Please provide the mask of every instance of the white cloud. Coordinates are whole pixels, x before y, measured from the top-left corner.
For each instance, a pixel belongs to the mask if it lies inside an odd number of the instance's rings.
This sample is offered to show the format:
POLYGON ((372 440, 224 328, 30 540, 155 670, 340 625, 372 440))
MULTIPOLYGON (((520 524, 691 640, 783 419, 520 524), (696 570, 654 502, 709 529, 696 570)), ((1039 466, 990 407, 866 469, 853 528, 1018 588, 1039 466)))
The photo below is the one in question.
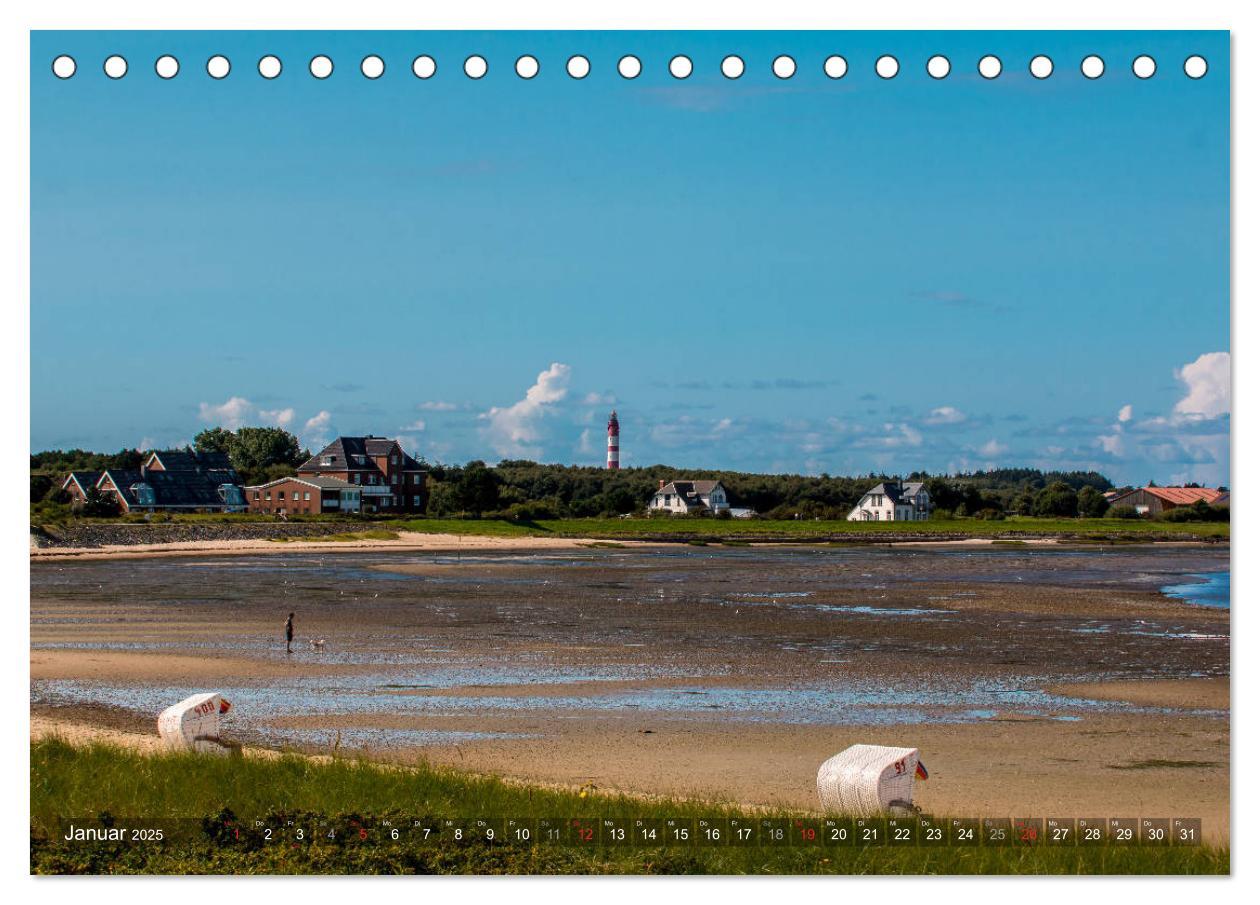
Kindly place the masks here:
POLYGON ((603 394, 595 392, 589 392, 583 398, 583 403, 587 405, 611 405, 616 403, 616 398, 612 393, 603 394))
POLYGON ((293 408, 286 408, 274 410, 258 410, 258 420, 280 427, 287 429, 289 425, 293 420, 295 412, 293 408))
POLYGON ((323 447, 329 442, 329 429, 331 422, 331 413, 326 410, 322 410, 317 414, 308 419, 304 424, 302 432, 302 439, 312 447, 323 447))
POLYGON ((1125 454, 1124 434, 1117 430, 1114 434, 1101 435, 1097 438, 1103 449, 1107 453, 1113 456, 1119 457, 1125 454))
POLYGON ((996 438, 992 438, 977 449, 978 453, 985 458, 992 459, 1000 456, 1007 452, 1008 448, 1005 444, 1000 443, 996 438))
POLYGON ((1123 423, 1129 422, 1133 416, 1133 408, 1131 404, 1125 404, 1119 411, 1117 417, 1118 422, 1123 423))
POLYGON ((493 407, 478 417, 489 422, 485 432, 490 443, 497 453, 504 456, 537 456, 540 451, 536 444, 541 436, 539 424, 550 408, 565 398, 571 369, 567 364, 555 362, 546 370, 540 373, 535 382, 527 391, 523 399, 506 408, 493 407))
POLYGON ((955 424, 960 423, 966 420, 966 415, 958 409, 952 406, 942 406, 932 410, 929 415, 925 420, 926 424, 932 425, 955 424))
POLYGON ((144 436, 135 448, 139 452, 146 452, 155 448, 156 444, 156 440, 149 436, 144 436))
POLYGON ((1174 375, 1186 385, 1187 393, 1176 405, 1174 411, 1183 415, 1213 418, 1230 412, 1231 402, 1230 371, 1231 360, 1228 352, 1203 353, 1193 362, 1176 371, 1174 375))
POLYGON ((582 429, 579 439, 578 448, 578 452, 584 454, 591 454, 596 451, 592 442, 592 432, 590 428, 582 429))
POLYGON ((253 404, 243 397, 233 396, 223 403, 218 405, 202 402, 199 406, 199 417, 202 421, 231 430, 235 430, 243 426, 252 415, 254 410, 253 404))
POLYGON ((443 401, 427 401, 422 403, 418 406, 420 410, 429 411, 446 412, 458 410, 459 406, 454 403, 443 401))
POLYGON ((418 432, 426 430, 426 422, 422 419, 417 419, 409 425, 407 425, 399 429, 405 432, 418 432))

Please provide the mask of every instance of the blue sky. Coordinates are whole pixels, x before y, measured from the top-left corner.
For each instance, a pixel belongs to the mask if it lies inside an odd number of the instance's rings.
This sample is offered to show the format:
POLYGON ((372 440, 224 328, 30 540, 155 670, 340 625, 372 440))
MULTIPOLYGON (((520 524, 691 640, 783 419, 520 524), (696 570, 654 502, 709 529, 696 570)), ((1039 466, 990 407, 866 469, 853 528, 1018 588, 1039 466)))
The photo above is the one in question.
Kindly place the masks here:
POLYGON ((209 424, 282 423, 312 446, 337 433, 393 435, 430 460, 519 458, 601 464, 604 419, 614 403, 622 419, 622 463, 839 474, 1023 466, 1100 469, 1117 481, 1229 481, 1229 47, 1226 33, 763 33, 38 32, 31 39, 32 448, 182 444, 209 424), (1028 59, 1042 52, 1055 60, 1055 75, 1041 82, 1028 75, 1028 59), (923 69, 934 52, 951 57, 951 76, 936 82, 923 69), (1083 79, 1078 61, 1095 52, 1108 63, 1102 79, 1083 79), (182 60, 176 79, 158 79, 152 64, 164 52, 182 60), (269 52, 285 63, 279 79, 262 80, 254 64, 269 52), (1128 66, 1140 52, 1157 59, 1156 76, 1139 81, 1128 66), (512 69, 522 52, 539 58, 541 74, 525 82, 512 69), (115 52, 131 62, 125 79, 107 79, 101 63, 115 52), (217 82, 203 68, 215 52, 231 58, 232 74, 217 82), (575 52, 591 59, 591 76, 573 81, 563 64, 575 52), (872 67, 884 52, 901 59, 900 75, 882 81, 872 67), (975 61, 991 52, 1004 61, 999 79, 981 79, 975 61), (1209 59, 1206 77, 1188 80, 1180 64, 1192 52, 1209 59), (55 79, 49 65, 62 52, 79 61, 73 79, 55 79), (333 58, 334 75, 320 82, 305 67, 315 53, 333 58), (384 77, 366 80, 357 64, 369 52, 386 60, 384 77), (484 55, 490 71, 476 82, 460 71, 469 53, 484 55), (630 82, 615 73, 625 53, 641 57, 644 74, 630 82), (421 81, 409 69, 420 52, 437 59, 437 76, 421 81), (718 65, 731 52, 747 63, 742 79, 725 80, 718 65), (667 61, 680 52, 695 62, 690 79, 671 78, 667 61), (792 79, 774 78, 770 60, 783 52, 798 62, 792 79), (844 79, 827 79, 821 62, 835 52, 849 61, 844 79))

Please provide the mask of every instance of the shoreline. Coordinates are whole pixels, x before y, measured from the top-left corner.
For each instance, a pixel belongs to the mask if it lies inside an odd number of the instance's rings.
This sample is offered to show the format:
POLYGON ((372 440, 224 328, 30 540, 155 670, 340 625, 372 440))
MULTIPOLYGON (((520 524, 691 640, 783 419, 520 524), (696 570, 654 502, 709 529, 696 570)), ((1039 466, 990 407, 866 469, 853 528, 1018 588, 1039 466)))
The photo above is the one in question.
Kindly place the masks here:
MULTIPOLYGON (((252 555, 291 552, 420 552, 435 553, 549 551, 574 551, 584 549, 640 549, 658 547, 694 546, 695 538, 681 537, 675 540, 610 539, 601 537, 545 537, 529 536, 507 537, 482 535, 397 531, 397 539, 322 540, 317 537, 279 540, 260 538, 107 545, 95 547, 30 546, 30 562, 100 561, 168 557, 252 555)), ((821 547, 830 546, 913 547, 1020 546, 1033 547, 1081 545, 1091 547, 1100 545, 1098 541, 1067 536, 1032 536, 1016 539, 998 537, 886 538, 875 537, 825 541, 801 539, 739 541, 731 547, 821 547)), ((1127 545, 1158 544, 1162 547, 1217 547, 1228 540, 1147 539, 1123 541, 1127 545)), ((724 547, 724 539, 705 539, 705 546, 724 547)))

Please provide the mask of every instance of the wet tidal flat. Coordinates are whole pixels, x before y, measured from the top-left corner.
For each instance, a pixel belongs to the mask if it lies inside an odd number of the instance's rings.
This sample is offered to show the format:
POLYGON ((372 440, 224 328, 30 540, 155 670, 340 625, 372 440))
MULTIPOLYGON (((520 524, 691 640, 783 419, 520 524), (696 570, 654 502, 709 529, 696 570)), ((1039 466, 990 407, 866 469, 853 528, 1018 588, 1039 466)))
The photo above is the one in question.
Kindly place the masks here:
POLYGON ((159 709, 198 690, 219 690, 233 702, 230 732, 248 743, 322 751, 354 748, 397 761, 424 759, 538 781, 811 808, 817 763, 856 741, 919 746, 933 778, 916 792, 922 805, 961 814, 985 805, 995 815, 1112 807, 1120 817, 1162 806, 1175 816, 1202 816, 1218 836, 1228 829, 1229 609, 1219 605, 1227 548, 1167 544, 1117 547, 981 546, 677 548, 473 554, 338 553, 32 564, 32 710, 43 715, 150 731, 159 709), (295 651, 285 653, 282 624, 295 612, 295 651), (1192 602, 1201 584, 1211 585, 1211 603, 1192 602))

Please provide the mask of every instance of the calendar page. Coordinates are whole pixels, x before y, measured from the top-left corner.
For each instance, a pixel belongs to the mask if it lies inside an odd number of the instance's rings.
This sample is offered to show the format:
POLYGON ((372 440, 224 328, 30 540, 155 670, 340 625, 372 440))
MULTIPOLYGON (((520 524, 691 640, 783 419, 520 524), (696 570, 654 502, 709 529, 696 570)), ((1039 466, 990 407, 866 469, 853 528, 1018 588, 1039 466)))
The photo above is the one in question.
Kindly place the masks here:
POLYGON ((34 874, 1124 874, 1230 873, 1231 51, 1228 31, 332 31, 38 30, 29 35, 29 566, 30 872, 34 874))

